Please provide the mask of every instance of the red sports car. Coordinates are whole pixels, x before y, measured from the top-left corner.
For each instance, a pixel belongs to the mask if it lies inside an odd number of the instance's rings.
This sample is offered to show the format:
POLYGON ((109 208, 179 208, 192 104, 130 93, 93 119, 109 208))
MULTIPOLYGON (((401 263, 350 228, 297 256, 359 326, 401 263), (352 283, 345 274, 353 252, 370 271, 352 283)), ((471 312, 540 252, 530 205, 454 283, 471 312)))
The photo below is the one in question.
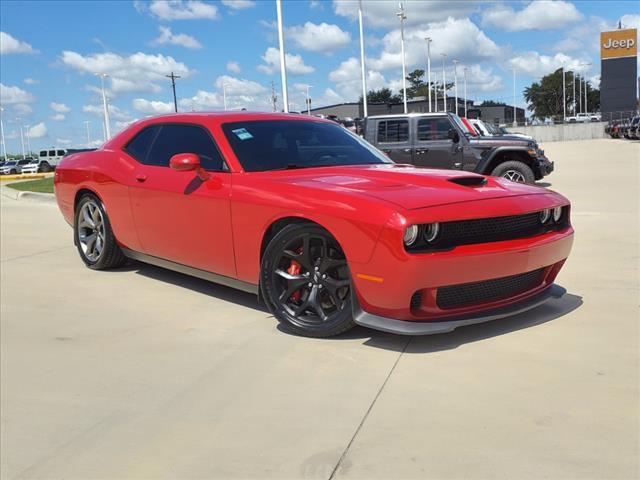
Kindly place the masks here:
POLYGON ((104 269, 120 266, 129 258, 172 269, 260 295, 276 318, 297 334, 319 337, 340 334, 358 324, 386 331, 407 334, 437 333, 522 312, 565 292, 553 283, 571 249, 573 237, 568 199, 552 191, 463 171, 432 170, 394 163, 376 149, 335 122, 300 115, 245 113, 195 113, 160 116, 135 123, 95 151, 67 156, 55 171, 55 190, 59 208, 72 228, 80 257, 89 268, 104 269))

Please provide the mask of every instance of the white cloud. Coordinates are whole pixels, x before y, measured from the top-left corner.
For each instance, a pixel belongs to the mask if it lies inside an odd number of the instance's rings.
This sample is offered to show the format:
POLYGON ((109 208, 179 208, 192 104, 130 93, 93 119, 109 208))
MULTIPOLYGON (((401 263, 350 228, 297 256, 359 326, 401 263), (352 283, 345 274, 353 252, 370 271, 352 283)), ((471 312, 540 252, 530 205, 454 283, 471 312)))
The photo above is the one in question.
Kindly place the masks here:
POLYGON ((39 82, 38 80, 31 78, 25 78, 24 81, 25 84, 30 85, 38 84, 39 82))
POLYGON ((193 97, 180 99, 179 104, 182 110, 190 111, 191 110, 198 111, 210 109, 221 109, 223 105, 222 93, 216 92, 211 92, 202 90, 198 90, 196 94, 193 97))
MULTIPOLYGON (((116 133, 122 130, 138 120, 139 119, 130 119, 132 120, 120 121, 116 121, 114 125, 115 125, 116 133)), ((97 146, 101 145, 103 142, 99 140, 97 141, 99 145, 95 145, 97 146)))
POLYGON ((226 67, 229 72, 230 72, 238 74, 241 73, 241 68, 238 62, 234 61, 228 61, 226 67))
MULTIPOLYGON (((431 1, 418 1, 404 2, 405 14, 407 18, 404 25, 409 26, 440 21, 450 18, 457 18, 464 17, 472 13, 481 2, 470 1, 429 0, 431 1)), ((395 15, 398 10, 398 0, 363 0, 363 13, 366 25, 376 27, 399 28, 399 18, 395 15)), ((338 15, 344 16, 353 20, 358 20, 358 2, 353 0, 333 0, 334 12, 338 15)))
POLYGON ((16 116, 25 117, 30 115, 34 112, 31 106, 25 103, 20 103, 12 105, 13 112, 14 112, 16 116))
POLYGON ((198 49, 203 48, 201 44, 195 37, 185 34, 174 34, 169 27, 159 26, 160 34, 157 38, 152 41, 152 45, 161 45, 168 44, 182 46, 189 49, 198 49))
POLYGON ((621 16, 620 21, 624 29, 633 28, 640 29, 640 14, 628 14, 621 16))
POLYGON ((258 95, 267 92, 267 88, 256 82, 244 79, 240 79, 227 75, 223 75, 216 78, 215 84, 218 89, 222 90, 224 84, 227 84, 226 91, 228 96, 235 95, 258 95))
POLYGON ((57 113, 51 117, 52 120, 57 121, 63 121, 67 118, 66 117, 65 115, 61 113, 57 113))
POLYGON ((161 88, 157 82, 166 83, 166 72, 172 72, 184 78, 190 76, 193 72, 184 64, 169 56, 147 54, 140 52, 127 56, 122 56, 111 52, 92 54, 84 56, 76 52, 70 51, 63 51, 61 59, 63 63, 82 73, 90 74, 99 73, 107 73, 111 82, 111 91, 115 93, 123 92, 146 91, 158 92, 161 88))
POLYGON ((562 53, 559 53, 553 56, 543 55, 534 51, 530 51, 517 55, 508 60, 508 64, 511 68, 515 68, 517 73, 524 73, 535 78, 539 78, 553 72, 564 65, 567 71, 585 72, 587 70, 584 64, 589 62, 584 58, 575 58, 562 53))
POLYGON ((56 112, 59 113, 69 113, 71 110, 68 106, 63 103, 50 102, 50 108, 56 112))
POLYGON ((25 42, 19 40, 15 38, 6 32, 0 31, 0 54, 4 55, 9 54, 33 54, 38 52, 31 45, 25 42))
POLYGON ((345 47, 351 43, 351 37, 350 33, 344 31, 334 24, 329 24, 325 23, 315 24, 311 22, 307 22, 303 25, 295 26, 287 28, 287 37, 293 41, 297 46, 305 50, 316 52, 322 52, 331 53, 336 50, 345 47))
POLYGON ((47 129, 46 125, 42 122, 39 123, 33 126, 28 129, 28 133, 29 137, 33 139, 37 138, 41 138, 45 136, 47 133, 47 129))
MULTIPOLYGON (((330 99, 335 103, 338 96, 343 101, 356 101, 362 93, 361 88, 361 72, 359 58, 351 57, 344 61, 334 70, 329 73, 329 80, 336 83, 336 89, 339 93, 330 88, 325 91, 324 97, 330 99)), ((367 70, 367 90, 376 90, 388 85, 384 77, 380 72, 372 70, 367 70)))
POLYGON ((229 8, 233 10, 240 10, 254 7, 256 4, 256 2, 252 0, 222 0, 222 4, 229 8))
POLYGON ((137 98, 132 101, 133 108, 141 112, 149 114, 165 114, 170 113, 174 111, 174 104, 170 102, 155 101, 151 101, 146 99, 141 98, 137 98))
MULTIPOLYGON (((197 0, 153 0, 148 6, 149 12, 158 19, 166 21, 181 20, 207 19, 212 20, 218 18, 218 8, 214 5, 197 0)), ((136 8, 139 10, 145 9, 147 5, 139 3, 136 8)))
POLYGON ((0 84, 0 105, 10 105, 30 103, 35 101, 35 97, 30 93, 16 86, 7 86, 1 83, 0 84))
MULTIPOLYGON (((301 75, 311 73, 315 71, 313 67, 306 65, 301 55, 286 54, 285 60, 287 72, 292 75, 301 75)), ((273 47, 269 47, 265 52, 265 54, 261 57, 265 63, 257 67, 258 70, 266 74, 272 74, 280 69, 280 65, 279 50, 273 47)))
MULTIPOLYGON (((502 49, 472 22, 468 18, 460 19, 449 18, 442 22, 432 23, 425 27, 414 27, 405 29, 405 53, 407 68, 413 68, 418 67, 424 69, 426 62, 426 44, 425 37, 432 37, 431 52, 432 66, 438 65, 441 60, 440 54, 446 53, 448 57, 448 64, 454 58, 464 63, 470 63, 499 57, 502 53, 502 49)), ((381 40, 383 47, 382 51, 378 57, 367 59, 367 66, 376 70, 398 69, 401 65, 400 29, 389 31, 381 40)))
MULTIPOLYGON (((492 68, 483 69, 481 65, 476 64, 467 67, 467 95, 471 100, 477 92, 492 92, 499 91, 505 88, 502 78, 498 75, 494 74, 492 68)), ((464 67, 458 66, 458 95, 463 96, 464 67)), ((453 90, 450 90, 449 95, 453 94, 453 90)), ((453 80, 452 75, 448 79, 453 80)))
POLYGON ((539 30, 544 30, 559 29, 571 23, 582 19, 582 15, 573 4, 562 0, 553 1, 549 0, 538 0, 530 3, 521 10, 516 11, 509 6, 502 4, 498 4, 491 8, 484 11, 482 15, 482 21, 483 25, 499 28, 508 31, 539 30))
POLYGON ((72 140, 63 138, 57 138, 56 141, 56 145, 70 145, 74 142, 72 140))
POLYGON ((319 0, 310 0, 309 3, 309 7, 312 9, 317 9, 324 10, 322 2, 319 0))
MULTIPOLYGON (((131 121, 131 116, 129 112, 122 110, 114 105, 108 105, 110 121, 114 120, 131 121)), ((103 117, 103 109, 102 105, 83 105, 82 111, 98 117, 103 117)))

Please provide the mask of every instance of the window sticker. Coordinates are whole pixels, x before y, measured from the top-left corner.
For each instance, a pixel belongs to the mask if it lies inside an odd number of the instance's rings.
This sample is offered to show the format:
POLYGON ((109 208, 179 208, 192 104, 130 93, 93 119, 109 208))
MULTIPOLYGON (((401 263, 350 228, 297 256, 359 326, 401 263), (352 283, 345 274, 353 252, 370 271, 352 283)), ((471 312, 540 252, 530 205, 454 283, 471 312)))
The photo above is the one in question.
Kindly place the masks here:
POLYGON ((231 131, 241 140, 247 140, 253 138, 253 137, 245 128, 242 128, 233 130, 231 131))

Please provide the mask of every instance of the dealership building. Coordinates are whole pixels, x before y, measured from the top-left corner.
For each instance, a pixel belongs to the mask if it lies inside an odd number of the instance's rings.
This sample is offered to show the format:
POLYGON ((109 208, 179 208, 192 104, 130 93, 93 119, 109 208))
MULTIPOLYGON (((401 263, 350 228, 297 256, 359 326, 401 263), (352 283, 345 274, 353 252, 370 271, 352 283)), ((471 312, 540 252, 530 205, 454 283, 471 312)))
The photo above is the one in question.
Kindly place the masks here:
POLYGON ((619 29, 614 31, 602 32, 600 40, 601 64, 600 99, 600 108, 603 120, 626 118, 634 115, 638 109, 638 98, 637 87, 638 83, 637 60, 637 29, 619 29))

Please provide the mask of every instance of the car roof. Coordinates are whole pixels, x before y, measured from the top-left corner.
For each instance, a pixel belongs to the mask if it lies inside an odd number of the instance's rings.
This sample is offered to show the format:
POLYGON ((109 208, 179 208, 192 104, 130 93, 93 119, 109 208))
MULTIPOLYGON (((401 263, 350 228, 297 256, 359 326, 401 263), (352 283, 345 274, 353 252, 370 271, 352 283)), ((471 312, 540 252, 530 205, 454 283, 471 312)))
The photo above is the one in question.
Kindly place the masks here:
POLYGON ((449 114, 451 112, 431 112, 433 113, 425 112, 413 112, 411 113, 386 114, 384 115, 375 115, 367 117, 369 119, 390 118, 403 117, 410 117, 441 116, 449 114))

